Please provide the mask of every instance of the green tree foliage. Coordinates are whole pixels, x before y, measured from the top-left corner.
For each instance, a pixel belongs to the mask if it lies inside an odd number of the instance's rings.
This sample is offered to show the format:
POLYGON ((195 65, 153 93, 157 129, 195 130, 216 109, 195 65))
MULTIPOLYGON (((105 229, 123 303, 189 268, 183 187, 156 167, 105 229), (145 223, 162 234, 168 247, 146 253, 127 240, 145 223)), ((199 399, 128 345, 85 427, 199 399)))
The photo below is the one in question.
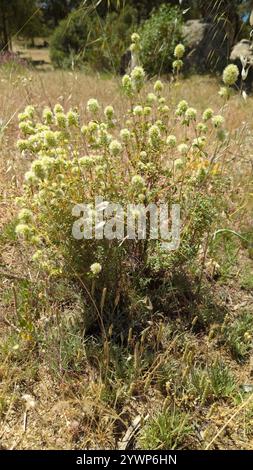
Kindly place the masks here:
POLYGON ((78 0, 42 0, 39 2, 42 9, 45 20, 50 27, 56 27, 61 20, 67 17, 70 12, 75 8, 79 7, 83 3, 85 3, 78 0))
POLYGON ((124 7, 131 2, 125 2, 125 0, 40 0, 39 3, 42 9, 45 20, 50 27, 56 27, 62 19, 64 19, 72 12, 77 8, 84 9, 89 8, 96 9, 97 13, 103 18, 107 15, 108 11, 112 11, 119 10, 124 7))
POLYGON ((79 62, 82 58, 83 54, 88 54, 89 46, 89 42, 94 40, 94 34, 96 29, 94 20, 83 12, 75 11, 69 15, 66 19, 62 20, 59 25, 55 30, 51 39, 50 50, 51 60, 56 67, 61 67, 66 68, 70 67, 74 59, 79 62))
POLYGON ((20 33, 24 36, 30 38, 40 34, 42 25, 42 17, 40 9, 38 8, 36 0, 0 0, 0 39, 1 49, 7 50, 11 48, 11 39, 13 35, 20 33))
MULTIPOLYGON (((120 68, 121 59, 129 45, 129 38, 132 32, 137 29, 137 24, 136 20, 137 16, 137 12, 135 8, 130 6, 126 6, 118 12, 114 11, 108 14, 105 19, 102 48, 102 54, 107 69, 119 72, 120 68)), ((101 51, 98 50, 98 58, 101 54, 101 51)))
POLYGON ((174 48, 181 38, 182 20, 182 15, 179 8, 168 5, 162 5, 159 9, 153 12, 149 19, 144 22, 140 29, 141 43, 142 50, 141 55, 141 60, 145 69, 149 75, 170 72, 172 67, 174 48))
POLYGON ((60 22, 52 37, 50 47, 52 63, 57 67, 69 68, 74 65, 77 66, 88 64, 95 69, 114 71, 119 71, 121 57, 127 48, 129 39, 129 35, 133 30, 136 24, 136 10, 132 7, 127 6, 118 12, 114 11, 107 14, 105 18, 101 18, 96 10, 92 8, 80 8, 72 12, 67 18, 60 22))

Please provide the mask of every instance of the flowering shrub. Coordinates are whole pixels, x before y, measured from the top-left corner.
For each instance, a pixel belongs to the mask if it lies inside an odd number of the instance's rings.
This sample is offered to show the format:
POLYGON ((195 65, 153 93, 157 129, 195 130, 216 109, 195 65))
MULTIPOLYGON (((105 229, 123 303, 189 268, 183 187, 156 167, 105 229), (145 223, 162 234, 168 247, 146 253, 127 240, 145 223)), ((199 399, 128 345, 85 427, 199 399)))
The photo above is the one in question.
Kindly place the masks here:
MULTIPOLYGON (((229 146, 224 128, 224 118, 209 108, 202 115, 182 99, 173 110, 162 94, 165 86, 160 80, 155 82, 153 92, 146 90, 144 69, 140 65, 122 79, 122 90, 129 101, 129 108, 125 116, 118 116, 112 105, 104 108, 94 97, 87 102, 87 110, 90 120, 81 123, 77 109, 64 110, 59 103, 53 109, 45 108, 41 114, 30 105, 19 115, 20 139, 17 144, 22 154, 30 163, 30 168, 25 175, 24 194, 18 201, 21 207, 16 232, 30 248, 32 262, 42 276, 61 277, 79 281, 98 306, 106 296, 108 311, 113 312, 121 300, 121 306, 128 298, 128 292, 139 289, 141 278, 171 275, 177 269, 184 269, 196 260, 203 242, 211 232, 222 203, 226 157, 229 146), (92 214, 95 196, 125 207, 129 205, 166 203, 170 207, 174 204, 179 204, 181 209, 181 243, 176 251, 165 251, 160 240, 145 239, 141 240, 89 239, 76 240, 71 233, 75 217, 71 214, 76 203, 89 205, 92 214)), ((180 46, 175 50, 175 57, 182 57, 184 47, 180 46)), ((138 37, 134 35, 133 40, 138 42, 138 37)))

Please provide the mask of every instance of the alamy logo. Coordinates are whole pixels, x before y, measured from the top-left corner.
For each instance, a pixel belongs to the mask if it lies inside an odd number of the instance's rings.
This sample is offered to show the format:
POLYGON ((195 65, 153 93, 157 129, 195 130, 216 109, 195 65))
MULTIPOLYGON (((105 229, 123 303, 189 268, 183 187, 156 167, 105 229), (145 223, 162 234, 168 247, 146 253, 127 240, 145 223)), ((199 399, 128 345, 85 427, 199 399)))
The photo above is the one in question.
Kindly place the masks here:
POLYGON ((128 204, 125 209, 118 203, 114 203, 106 201, 101 197, 96 197, 94 205, 88 204, 78 204, 72 208, 72 215, 79 218, 74 223, 72 229, 72 235, 76 240, 80 240, 84 239, 88 240, 93 239, 100 240, 104 239, 111 240, 119 240, 123 241, 130 240, 143 240, 148 239, 161 241, 162 249, 170 251, 177 250, 180 245, 180 205, 173 204, 170 211, 167 204, 162 203, 158 205, 152 203, 147 206, 143 204, 128 204))

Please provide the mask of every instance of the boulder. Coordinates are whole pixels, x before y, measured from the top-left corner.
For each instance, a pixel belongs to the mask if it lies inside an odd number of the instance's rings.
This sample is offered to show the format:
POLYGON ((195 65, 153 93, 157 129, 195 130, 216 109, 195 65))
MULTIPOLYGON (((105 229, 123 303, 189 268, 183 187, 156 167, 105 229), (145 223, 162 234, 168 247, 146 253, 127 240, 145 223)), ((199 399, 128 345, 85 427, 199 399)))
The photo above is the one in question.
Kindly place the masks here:
POLYGON ((233 48, 230 56, 230 60, 234 62, 239 59, 240 61, 240 57, 247 57, 249 65, 253 65, 253 48, 251 42, 251 41, 244 39, 235 44, 233 48))
POLYGON ((120 67, 120 74, 123 75, 127 73, 131 73, 131 72, 136 66, 141 65, 138 57, 128 49, 122 56, 121 58, 120 67))
POLYGON ((244 39, 235 44, 231 53, 230 57, 230 61, 236 64, 242 73, 242 63, 241 58, 247 59, 247 63, 246 70, 249 69, 248 74, 246 80, 240 80, 237 85, 244 89, 248 93, 252 92, 253 86, 253 47, 251 41, 244 39))
POLYGON ((188 20, 183 27, 183 35, 187 50, 185 61, 185 71, 194 71, 198 73, 215 72, 221 72, 227 64, 230 53, 230 49, 229 40, 224 27, 223 23, 199 20, 188 20))

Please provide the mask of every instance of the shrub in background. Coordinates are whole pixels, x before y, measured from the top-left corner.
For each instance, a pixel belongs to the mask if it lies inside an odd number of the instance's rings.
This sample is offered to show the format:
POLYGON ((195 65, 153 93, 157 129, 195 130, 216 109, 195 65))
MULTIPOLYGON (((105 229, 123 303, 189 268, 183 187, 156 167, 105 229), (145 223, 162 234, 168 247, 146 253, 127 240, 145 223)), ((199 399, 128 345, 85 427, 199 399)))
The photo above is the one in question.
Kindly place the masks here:
POLYGON ((142 47, 141 61, 145 70, 149 75, 153 75, 163 73, 167 73, 171 72, 172 65, 174 58, 174 49, 182 37, 182 24, 183 22, 182 13, 179 8, 168 5, 163 5, 158 9, 153 11, 150 17, 144 22, 139 31, 141 38, 141 49, 142 47))
POLYGON ((112 71, 119 72, 121 58, 127 48, 128 39, 136 24, 136 10, 130 6, 126 6, 118 12, 109 12, 105 18, 100 18, 95 10, 91 12, 80 9, 71 13, 66 19, 64 19, 56 29, 51 39, 50 48, 51 59, 55 67, 66 68, 88 66, 95 70, 112 71))
MULTIPOLYGON (((121 12, 116 12, 108 13, 105 19, 103 33, 102 51, 98 50, 97 56, 102 55, 106 66, 106 70, 112 71, 118 73, 120 72, 120 67, 121 59, 128 47, 129 37, 136 28, 136 24, 137 12, 135 8, 127 5, 119 11, 121 12)), ((99 69, 102 68, 98 61, 94 66, 99 69)))
POLYGON ((90 57, 91 49, 91 45, 100 37, 99 30, 99 18, 95 15, 90 15, 84 10, 79 9, 67 15, 69 16, 60 22, 59 26, 55 29, 50 42, 50 54, 52 62, 56 67, 65 68, 69 68, 75 64, 75 66, 79 66, 90 57))

